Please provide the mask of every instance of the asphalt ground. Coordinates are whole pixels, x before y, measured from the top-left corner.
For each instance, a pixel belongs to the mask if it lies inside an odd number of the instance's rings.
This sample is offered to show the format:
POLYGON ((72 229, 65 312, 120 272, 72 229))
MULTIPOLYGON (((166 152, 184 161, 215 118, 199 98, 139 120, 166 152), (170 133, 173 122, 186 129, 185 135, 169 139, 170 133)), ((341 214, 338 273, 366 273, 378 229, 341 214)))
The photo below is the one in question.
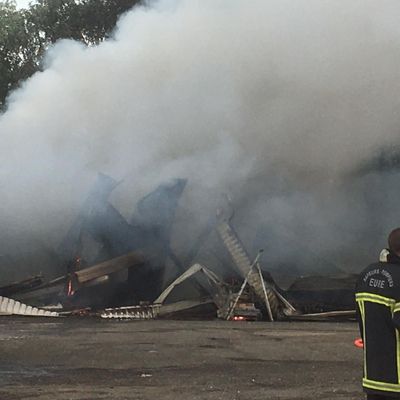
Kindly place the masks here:
POLYGON ((351 400, 364 398, 361 390, 362 352, 352 344, 358 335, 356 323, 257 322, 193 321, 111 321, 88 318, 38 319, 34 317, 0 317, 0 400, 32 399, 43 400, 142 399, 160 400, 193 399, 222 400, 295 399, 320 399, 351 400))

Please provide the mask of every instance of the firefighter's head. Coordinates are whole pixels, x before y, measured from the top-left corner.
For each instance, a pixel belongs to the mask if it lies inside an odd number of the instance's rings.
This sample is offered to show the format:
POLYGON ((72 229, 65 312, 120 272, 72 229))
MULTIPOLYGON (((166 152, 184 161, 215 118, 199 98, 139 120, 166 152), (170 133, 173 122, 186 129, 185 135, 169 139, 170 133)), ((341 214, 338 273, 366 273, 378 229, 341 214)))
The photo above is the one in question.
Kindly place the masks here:
POLYGON ((389 250, 393 253, 399 256, 400 256, 400 228, 395 228, 397 229, 392 230, 388 237, 388 242, 389 250))

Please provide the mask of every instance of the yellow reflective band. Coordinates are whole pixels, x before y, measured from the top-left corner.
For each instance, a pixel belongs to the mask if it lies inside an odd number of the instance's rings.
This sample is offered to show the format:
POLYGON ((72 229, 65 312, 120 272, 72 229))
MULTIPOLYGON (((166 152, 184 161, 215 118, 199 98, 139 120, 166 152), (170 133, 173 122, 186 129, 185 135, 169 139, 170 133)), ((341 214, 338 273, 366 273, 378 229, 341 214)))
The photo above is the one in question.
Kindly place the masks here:
POLYGON ((396 302, 394 299, 374 294, 370 293, 356 293, 356 300, 358 301, 360 300, 367 301, 384 305, 393 308, 396 302))
POLYGON ((400 392, 400 384, 387 383, 383 382, 379 382, 363 378, 363 387, 382 391, 399 392, 400 392))
POLYGON ((397 368, 398 382, 400 385, 400 357, 399 340, 399 332, 396 328, 395 330, 396 336, 396 350, 397 368))
POLYGON ((400 312, 400 303, 398 303, 392 298, 387 297, 370 293, 360 292, 362 293, 356 293, 356 300, 359 307, 362 320, 364 347, 364 371, 363 386, 367 388, 379 390, 383 391, 400 392, 400 333, 396 328, 396 353, 397 375, 397 379, 398 383, 388 383, 375 381, 367 379, 367 366, 366 359, 367 341, 365 327, 365 302, 377 303, 389 307, 392 313, 400 312))
POLYGON ((396 303, 393 310, 393 313, 400 311, 400 303, 396 303))
POLYGON ((366 353, 366 343, 365 324, 365 318, 364 301, 362 300, 358 300, 359 299, 356 300, 358 305, 361 317, 362 327, 363 333, 362 333, 364 345, 363 348, 363 356, 364 360, 363 364, 364 370, 364 377, 367 377, 367 372, 366 353))
POLYGON ((365 312, 364 301, 361 301, 359 302, 360 306, 362 318, 363 332, 363 341, 364 345, 363 348, 363 352, 364 364, 363 362, 364 368, 364 377, 367 378, 367 370, 366 351, 367 346, 366 339, 365 319, 365 312))

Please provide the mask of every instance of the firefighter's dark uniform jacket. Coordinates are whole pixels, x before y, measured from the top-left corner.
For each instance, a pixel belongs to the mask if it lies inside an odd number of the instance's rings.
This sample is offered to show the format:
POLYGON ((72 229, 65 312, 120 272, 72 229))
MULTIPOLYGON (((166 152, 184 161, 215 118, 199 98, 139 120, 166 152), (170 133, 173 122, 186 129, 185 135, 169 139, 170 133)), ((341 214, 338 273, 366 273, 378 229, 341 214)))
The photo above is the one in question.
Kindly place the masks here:
POLYGON ((400 342, 399 338, 400 318, 400 258, 386 250, 381 253, 380 262, 369 265, 360 275, 356 287, 356 294, 357 314, 362 338, 364 342, 364 361, 363 388, 367 393, 384 395, 400 398, 400 342))

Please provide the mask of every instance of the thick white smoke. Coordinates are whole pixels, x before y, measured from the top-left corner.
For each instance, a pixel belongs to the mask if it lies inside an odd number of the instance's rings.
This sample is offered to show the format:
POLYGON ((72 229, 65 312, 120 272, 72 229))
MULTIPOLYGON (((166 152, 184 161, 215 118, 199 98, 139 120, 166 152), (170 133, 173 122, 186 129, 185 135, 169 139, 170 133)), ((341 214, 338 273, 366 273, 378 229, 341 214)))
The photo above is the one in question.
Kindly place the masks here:
MULTIPOLYGON (((397 19, 400 9, 399 1, 352 0, 344 2, 312 0, 188 0, 176 1, 162 0, 128 13, 119 22, 113 38, 96 47, 87 48, 71 41, 61 41, 47 53, 45 71, 36 74, 8 98, 8 109, 0 118, 0 180, 2 189, 0 220, 15 234, 24 231, 43 237, 51 237, 54 244, 62 235, 98 171, 102 171, 127 182, 120 189, 119 198, 127 210, 133 205, 132 193, 139 196, 162 180, 177 176, 189 178, 192 188, 201 187, 205 201, 210 194, 230 190, 243 202, 265 194, 274 198, 271 203, 257 200, 257 218, 271 212, 281 221, 296 225, 299 232, 314 217, 313 228, 332 236, 323 223, 348 215, 337 209, 348 201, 343 192, 339 197, 340 205, 325 201, 336 189, 329 187, 370 157, 376 149, 398 141, 400 122, 400 30, 397 19), (267 182, 273 182, 272 188, 280 187, 284 193, 272 194, 267 182), (309 201, 320 188, 323 193, 318 199, 309 201), (289 186, 296 192, 285 196, 289 186), (313 194, 298 196, 298 190, 313 194)), ((357 211, 356 223, 366 217, 357 211)))

